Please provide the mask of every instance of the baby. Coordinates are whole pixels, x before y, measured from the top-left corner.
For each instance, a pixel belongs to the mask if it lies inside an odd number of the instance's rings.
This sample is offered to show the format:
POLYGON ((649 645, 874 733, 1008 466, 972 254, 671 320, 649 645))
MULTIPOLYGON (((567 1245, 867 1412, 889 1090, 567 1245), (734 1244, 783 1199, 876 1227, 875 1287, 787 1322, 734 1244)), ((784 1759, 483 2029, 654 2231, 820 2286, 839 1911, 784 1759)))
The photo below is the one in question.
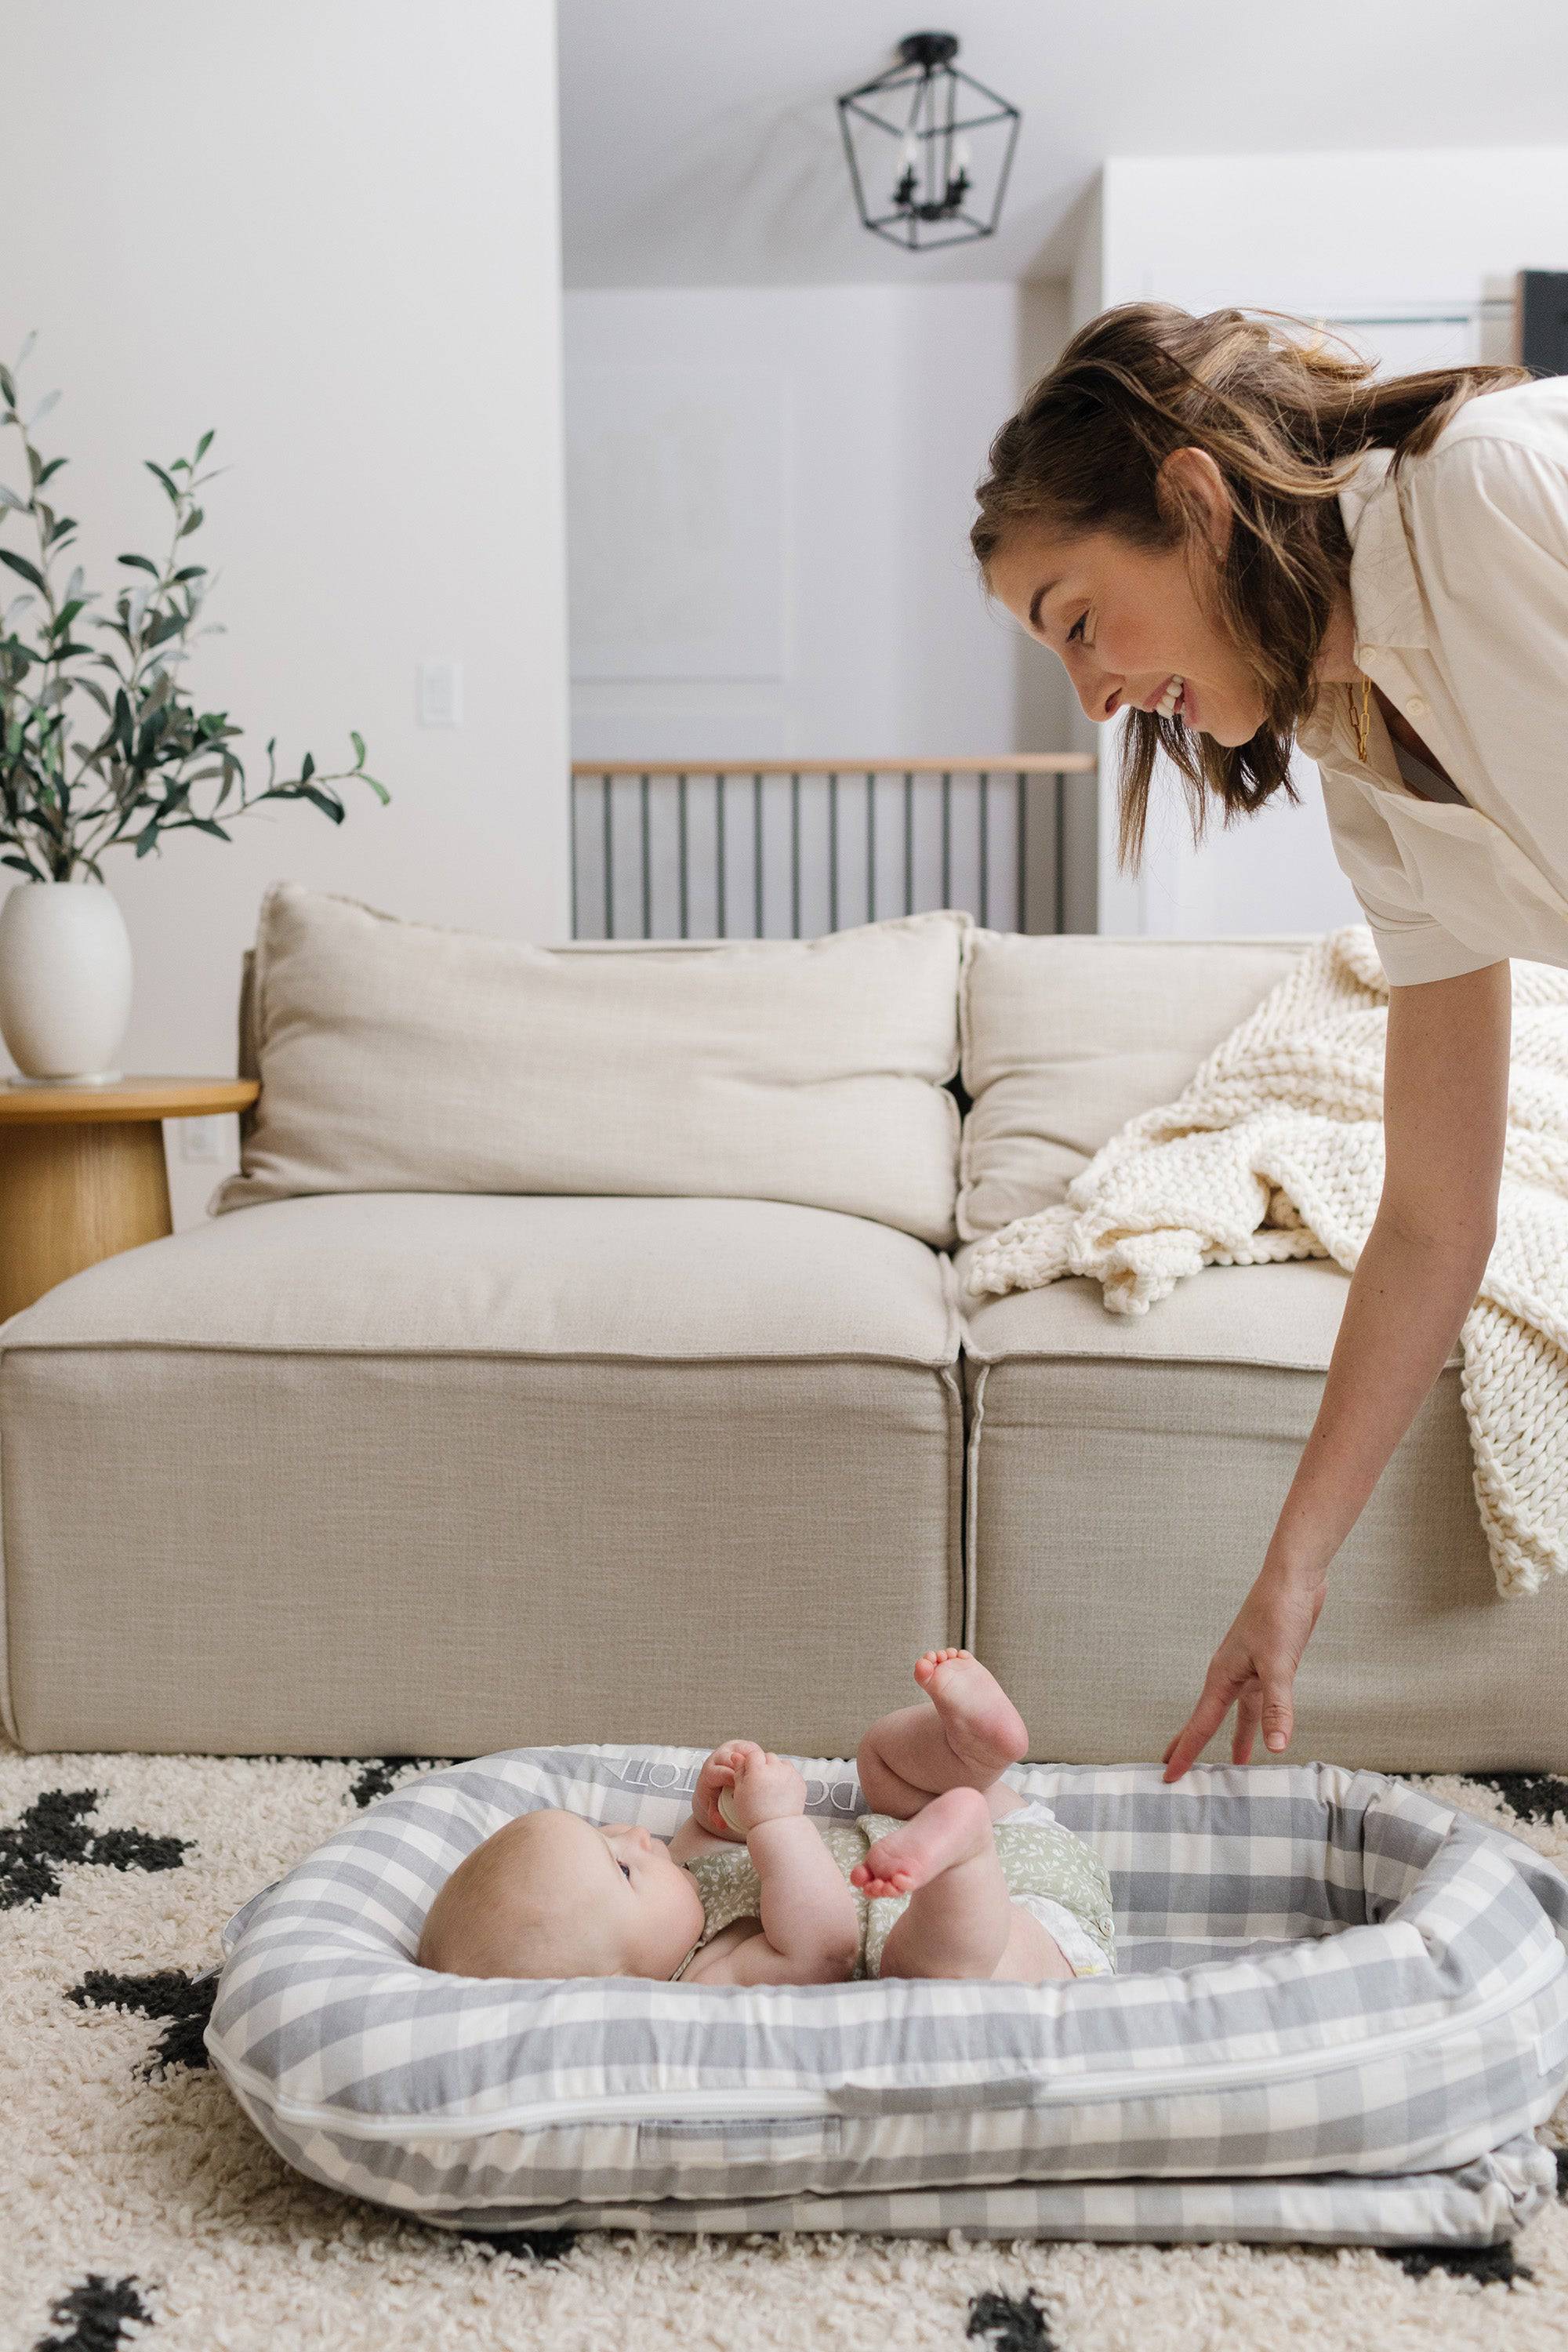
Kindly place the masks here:
POLYGON ((421 1967, 479 1978, 632 1977, 714 1985, 805 1985, 874 1977, 1004 1979, 1031 1983, 1112 1971, 1115 1956, 1109 1882, 1100 1860, 1039 1804, 1020 1799, 1000 1776, 1028 1751, 1025 1723, 991 1673, 965 1650, 927 1651, 913 1669, 925 1700, 879 1719, 866 1735, 856 1760, 868 1811, 853 1824, 805 1817, 806 1785, 794 1764, 744 1739, 724 1742, 703 1763, 689 1817, 668 1845, 643 1828, 549 1809, 526 1813, 487 1838, 445 1881, 427 1916, 417 1955, 421 1967))

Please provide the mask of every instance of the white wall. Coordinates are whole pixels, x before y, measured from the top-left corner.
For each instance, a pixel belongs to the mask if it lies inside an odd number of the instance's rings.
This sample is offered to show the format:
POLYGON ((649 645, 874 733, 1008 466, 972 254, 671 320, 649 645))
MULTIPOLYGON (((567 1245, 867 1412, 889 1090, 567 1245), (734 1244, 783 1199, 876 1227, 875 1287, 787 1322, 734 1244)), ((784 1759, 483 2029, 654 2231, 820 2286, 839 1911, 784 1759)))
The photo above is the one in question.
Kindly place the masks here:
MULTIPOLYGON (((1098 280, 1095 307, 1154 296, 1198 311, 1223 304, 1277 308, 1314 318, 1375 320, 1414 313, 1475 313, 1463 329, 1356 327, 1357 340, 1400 369, 1458 357, 1457 333, 1475 357, 1508 357, 1506 331, 1475 307, 1510 292, 1519 268, 1562 267, 1568 253, 1568 148, 1112 159, 1104 168, 1100 205, 1087 215, 1080 242, 1079 288, 1098 280)), ((1103 744, 1100 817, 1100 925, 1106 930, 1190 934, 1313 928, 1357 919, 1359 910, 1330 850, 1314 768, 1300 761, 1301 806, 1278 803, 1194 850, 1173 808, 1157 829, 1141 881, 1120 876, 1113 866, 1113 744, 1103 744)))
MULTIPOLYGON (((550 0, 465 0, 458 23, 422 0, 268 0, 267 6, 213 6, 208 0, 2 0, 7 220, 0 291, 0 354, 39 331, 26 382, 64 394, 38 437, 72 461, 61 477, 91 585, 115 583, 119 551, 159 547, 167 506, 141 460, 184 454, 209 425, 222 463, 193 552, 221 572, 210 612, 228 631, 204 643, 190 674, 202 706, 230 709, 262 773, 264 740, 337 767, 357 726, 395 799, 384 812, 362 790, 341 831, 307 808, 244 819, 231 846, 181 835, 160 857, 105 866, 132 932, 138 979, 127 1068, 232 1070, 237 971, 266 883, 287 876, 437 922, 547 940, 566 934, 566 679, 554 20, 550 0), (432 656, 463 663, 465 720, 452 732, 416 726, 416 665, 432 656)), ((186 1163, 176 1147, 170 1160, 181 1223, 197 1213, 220 1170, 186 1163)), ((0 436, 0 478, 15 481, 18 462, 0 436)))
MULTIPOLYGON (((1061 661, 1014 625, 1017 740, 1031 747, 1092 754, 1097 747, 1097 730, 1083 714, 1061 661)), ((1095 776, 1085 772, 1067 781, 1063 832, 1065 928, 1069 931, 1093 931, 1097 924, 1099 821, 1095 776)), ((1056 363, 1074 328, 1073 289, 1068 280, 1025 283, 1019 289, 1022 329, 1022 362, 1018 399, 1056 363)))
POLYGON ((1063 327, 1060 290, 983 284, 568 291, 565 320, 574 756, 584 760, 868 759, 1058 750, 1068 715, 1060 687, 1003 609, 984 604, 967 539, 989 444, 1030 376, 1055 356, 1063 327))
POLYGON ((906 289, 879 286, 567 292, 565 302, 567 436, 573 454, 569 532, 574 653, 573 747, 575 757, 953 752, 1013 750, 1012 649, 1004 625, 982 604, 966 540, 987 440, 1016 401, 1021 363, 1018 289, 983 285, 906 289), (635 538, 638 519, 616 502, 590 503, 591 474, 607 463, 607 434, 585 435, 590 388, 595 420, 608 413, 626 437, 622 479, 653 478, 661 461, 676 463, 683 411, 711 437, 700 448, 709 485, 725 437, 736 436, 741 465, 752 463, 752 407, 775 394, 782 425, 781 534, 762 539, 759 516, 711 517, 724 560, 712 591, 721 604, 752 594, 756 567, 779 565, 783 628, 776 649, 759 630, 757 674, 725 676, 688 664, 663 678, 647 673, 658 644, 622 634, 623 675, 608 643, 592 677, 579 657, 605 578, 636 565, 626 597, 634 615, 661 593, 671 549, 635 538))
POLYGON ((1568 146, 1548 148, 1431 149, 1111 159, 1104 168, 1104 271, 1109 300, 1156 293, 1203 309, 1237 299, 1278 300, 1311 316, 1397 300, 1409 307, 1507 290, 1517 268, 1556 267, 1568 239, 1568 146))

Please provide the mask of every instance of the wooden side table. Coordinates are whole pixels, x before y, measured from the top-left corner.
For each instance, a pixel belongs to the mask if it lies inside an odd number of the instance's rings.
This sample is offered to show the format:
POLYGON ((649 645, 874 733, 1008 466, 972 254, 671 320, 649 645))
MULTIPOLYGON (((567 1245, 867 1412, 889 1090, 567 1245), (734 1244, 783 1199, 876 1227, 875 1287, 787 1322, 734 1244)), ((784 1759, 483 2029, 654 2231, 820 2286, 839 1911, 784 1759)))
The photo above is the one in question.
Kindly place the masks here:
POLYGON ((254 1081, 155 1076, 128 1077, 101 1087, 0 1082, 0 1321, 23 1309, 52 1286, 103 1258, 170 1234, 173 1228, 162 1128, 163 1118, 216 1115, 247 1109, 260 1091, 254 1081))

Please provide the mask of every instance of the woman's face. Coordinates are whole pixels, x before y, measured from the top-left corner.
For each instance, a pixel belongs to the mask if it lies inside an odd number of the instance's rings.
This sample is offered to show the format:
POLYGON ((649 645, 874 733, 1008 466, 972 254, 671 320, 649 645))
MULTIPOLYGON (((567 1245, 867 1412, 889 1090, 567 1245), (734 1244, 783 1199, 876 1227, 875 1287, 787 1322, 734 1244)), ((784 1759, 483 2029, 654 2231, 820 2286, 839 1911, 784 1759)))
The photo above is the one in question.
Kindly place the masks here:
POLYGON ((1206 614, 1195 593, 1184 548, 1148 549, 1107 532, 1064 540, 1043 525, 1017 526, 992 557, 989 583, 1027 634, 1060 656, 1088 718, 1102 723, 1125 708, 1157 709, 1179 677, 1183 688, 1173 714, 1186 725, 1231 748, 1247 742, 1266 719, 1265 703, 1239 651, 1206 614))

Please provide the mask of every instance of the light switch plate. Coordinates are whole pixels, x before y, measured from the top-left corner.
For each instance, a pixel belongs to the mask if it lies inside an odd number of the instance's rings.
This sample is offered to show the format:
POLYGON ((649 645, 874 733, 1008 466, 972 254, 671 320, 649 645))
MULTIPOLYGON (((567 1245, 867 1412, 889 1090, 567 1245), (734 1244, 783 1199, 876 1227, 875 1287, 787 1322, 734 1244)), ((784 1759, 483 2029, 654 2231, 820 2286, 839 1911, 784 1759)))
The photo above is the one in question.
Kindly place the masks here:
POLYGON ((223 1157, 223 1119, 217 1116, 185 1118, 180 1121, 180 1139, 181 1156, 185 1162, 217 1163, 223 1157))
POLYGON ((417 703, 419 725, 428 728, 456 728, 461 725, 462 678, 460 664, 455 660, 425 661, 418 666, 417 703))

